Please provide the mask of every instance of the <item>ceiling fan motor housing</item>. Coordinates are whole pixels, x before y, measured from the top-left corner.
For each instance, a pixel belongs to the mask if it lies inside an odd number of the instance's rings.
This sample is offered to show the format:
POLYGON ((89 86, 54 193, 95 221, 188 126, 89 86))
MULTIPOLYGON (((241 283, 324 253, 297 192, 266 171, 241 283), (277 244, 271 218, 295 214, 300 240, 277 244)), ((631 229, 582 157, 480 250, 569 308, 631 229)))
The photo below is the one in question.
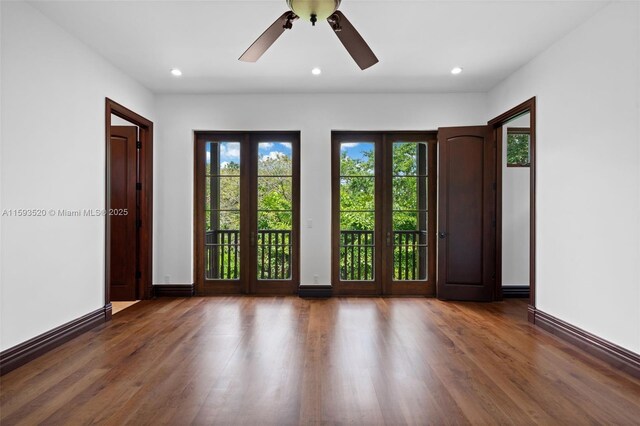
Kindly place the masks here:
POLYGON ((340 4, 341 0, 287 0, 287 3, 290 9, 299 17, 315 24, 316 20, 325 20, 336 11, 340 4))

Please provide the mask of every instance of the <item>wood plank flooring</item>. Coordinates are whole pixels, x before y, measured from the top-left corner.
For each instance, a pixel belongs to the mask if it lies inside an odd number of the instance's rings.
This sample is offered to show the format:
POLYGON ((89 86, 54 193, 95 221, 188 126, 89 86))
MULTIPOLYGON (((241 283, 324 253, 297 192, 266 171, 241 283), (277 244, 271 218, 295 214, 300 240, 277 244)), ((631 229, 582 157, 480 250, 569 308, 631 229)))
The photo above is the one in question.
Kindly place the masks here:
POLYGON ((258 424, 262 425, 319 424, 573 424, 640 424, 640 381, 612 370, 606 364, 526 323, 526 304, 521 299, 489 304, 441 302, 433 299, 411 298, 335 298, 327 300, 305 300, 295 297, 198 297, 142 301, 114 316, 112 321, 88 332, 0 379, 0 421, 1 425, 68 424, 179 424, 258 424))

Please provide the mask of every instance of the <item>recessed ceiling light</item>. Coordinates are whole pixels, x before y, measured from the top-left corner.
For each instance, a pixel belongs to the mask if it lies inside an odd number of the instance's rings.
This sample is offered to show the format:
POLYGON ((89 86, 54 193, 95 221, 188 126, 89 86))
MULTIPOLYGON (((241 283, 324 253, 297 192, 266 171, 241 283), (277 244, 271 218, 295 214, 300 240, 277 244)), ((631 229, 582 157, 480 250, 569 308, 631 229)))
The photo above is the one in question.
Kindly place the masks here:
POLYGON ((461 67, 457 66, 453 68, 452 67, 451 74, 456 75, 460 74, 463 70, 461 67))
POLYGON ((173 76, 180 77, 182 75, 182 71, 178 69, 174 68, 175 69, 171 69, 171 71, 170 71, 173 76))
POLYGON ((316 67, 311 70, 311 71, 313 75, 320 75, 322 72, 320 68, 316 67))

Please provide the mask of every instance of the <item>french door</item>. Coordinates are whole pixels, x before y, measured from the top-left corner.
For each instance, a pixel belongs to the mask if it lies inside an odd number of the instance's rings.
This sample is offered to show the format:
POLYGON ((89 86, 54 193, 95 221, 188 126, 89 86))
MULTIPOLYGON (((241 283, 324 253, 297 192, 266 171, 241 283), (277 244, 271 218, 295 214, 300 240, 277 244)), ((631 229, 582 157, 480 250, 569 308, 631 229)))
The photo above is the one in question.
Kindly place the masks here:
POLYGON ((335 294, 368 295, 435 295, 436 134, 427 132, 369 132, 365 133, 333 132, 332 137, 332 282, 335 294))
POLYGON ((195 132, 195 212, 194 225, 196 290, 198 294, 295 294, 299 284, 299 132, 195 132))

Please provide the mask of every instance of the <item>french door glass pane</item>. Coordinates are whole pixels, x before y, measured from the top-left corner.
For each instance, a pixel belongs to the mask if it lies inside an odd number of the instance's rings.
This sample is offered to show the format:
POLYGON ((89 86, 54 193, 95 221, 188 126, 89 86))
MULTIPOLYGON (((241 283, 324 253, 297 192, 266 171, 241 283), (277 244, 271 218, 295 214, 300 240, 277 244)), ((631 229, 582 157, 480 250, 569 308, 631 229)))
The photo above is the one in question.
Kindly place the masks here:
POLYGON ((426 281, 428 277, 427 238, 428 196, 427 157, 428 147, 426 142, 395 142, 392 149, 392 197, 393 257, 393 281, 426 281))
POLYGON ((373 211, 375 208, 375 193, 373 192, 375 176, 368 176, 364 177, 340 177, 340 206, 341 210, 364 210, 373 211))
POLYGON ((257 255, 257 280, 290 280, 292 275, 291 265, 293 217, 293 189, 292 144, 288 142, 272 141, 258 142, 257 208, 257 233, 256 237, 257 255))
POLYGON ((210 280, 238 280, 240 275, 240 144, 236 142, 207 142, 205 149, 206 153, 205 194, 205 279, 210 280))
POLYGON ((343 142, 340 146, 340 176, 375 176, 375 144, 372 142, 343 142))
POLYGON ((261 211, 267 210, 280 211, 292 211, 292 177, 267 177, 259 176, 258 195, 258 210, 261 211))
POLYGON ((340 250, 339 268, 341 280, 358 281, 373 281, 375 277, 375 238, 375 144, 371 142, 343 142, 340 146, 340 250))

